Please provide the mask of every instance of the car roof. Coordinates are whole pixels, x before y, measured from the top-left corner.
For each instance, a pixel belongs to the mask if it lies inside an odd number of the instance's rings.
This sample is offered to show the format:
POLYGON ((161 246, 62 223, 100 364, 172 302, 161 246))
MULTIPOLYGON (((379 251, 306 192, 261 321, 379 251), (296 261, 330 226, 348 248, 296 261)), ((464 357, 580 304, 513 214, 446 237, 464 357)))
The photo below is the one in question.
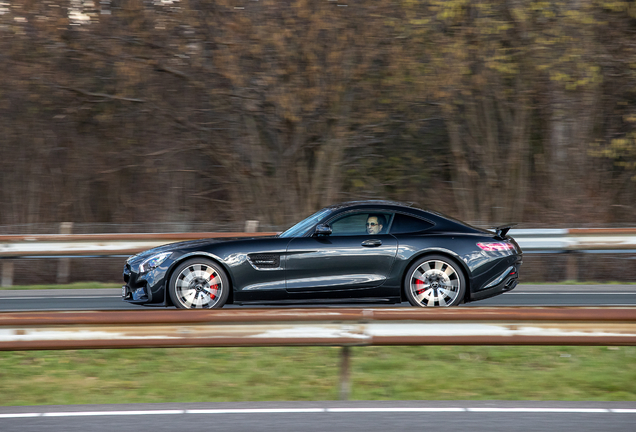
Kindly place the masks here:
POLYGON ((350 201, 336 204, 326 207, 328 209, 338 211, 345 211, 348 209, 359 209, 374 208, 379 210, 381 208, 388 211, 401 211, 408 213, 426 217, 433 217, 445 219, 451 219, 442 214, 413 206, 414 203, 410 202, 403 202, 387 200, 358 200, 356 201, 350 201))
POLYGON ((454 230, 461 227, 461 230, 468 230, 472 232, 488 232, 482 229, 472 226, 451 216, 446 215, 440 212, 414 207, 412 202, 402 202, 386 200, 359 200, 355 201, 350 201, 332 205, 325 208, 333 210, 337 210, 361 208, 362 209, 370 207, 384 207, 390 211, 403 210, 407 213, 422 217, 436 224, 439 228, 447 230, 454 230))
POLYGON ((331 205, 326 208, 333 209, 339 209, 343 208, 369 205, 380 206, 398 206, 403 207, 412 208, 413 202, 407 202, 409 203, 395 201, 385 200, 359 200, 355 201, 350 201, 331 205))

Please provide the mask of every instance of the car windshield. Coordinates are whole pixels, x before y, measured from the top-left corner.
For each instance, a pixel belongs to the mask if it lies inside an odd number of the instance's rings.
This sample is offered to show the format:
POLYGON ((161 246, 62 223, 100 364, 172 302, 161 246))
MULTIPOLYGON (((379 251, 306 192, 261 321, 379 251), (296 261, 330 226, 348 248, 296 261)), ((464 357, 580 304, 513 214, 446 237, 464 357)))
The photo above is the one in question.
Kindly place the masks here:
POLYGON ((285 237, 289 238, 302 236, 307 230, 309 228, 317 223, 333 211, 330 209, 323 209, 310 216, 298 223, 293 226, 279 235, 279 237, 285 237))

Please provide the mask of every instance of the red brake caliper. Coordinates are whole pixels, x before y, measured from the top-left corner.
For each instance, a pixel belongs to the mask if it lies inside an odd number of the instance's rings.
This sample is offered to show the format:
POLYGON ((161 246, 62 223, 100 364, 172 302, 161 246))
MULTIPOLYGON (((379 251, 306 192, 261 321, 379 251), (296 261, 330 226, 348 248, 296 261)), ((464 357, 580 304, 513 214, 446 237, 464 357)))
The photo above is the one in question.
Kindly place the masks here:
MULTIPOLYGON (((211 290, 210 296, 211 300, 214 300, 216 297, 217 292, 218 294, 218 284, 214 284, 216 285, 210 285, 210 292, 211 290), (213 290, 215 294, 211 294, 213 290)), ((213 274, 213 275, 210 276, 210 281, 211 281, 217 276, 213 274)))
POLYGON ((420 286, 425 284, 424 283, 422 280, 418 279, 416 279, 415 286, 416 284, 416 288, 415 291, 417 295, 419 295, 423 292, 426 290, 420 286))

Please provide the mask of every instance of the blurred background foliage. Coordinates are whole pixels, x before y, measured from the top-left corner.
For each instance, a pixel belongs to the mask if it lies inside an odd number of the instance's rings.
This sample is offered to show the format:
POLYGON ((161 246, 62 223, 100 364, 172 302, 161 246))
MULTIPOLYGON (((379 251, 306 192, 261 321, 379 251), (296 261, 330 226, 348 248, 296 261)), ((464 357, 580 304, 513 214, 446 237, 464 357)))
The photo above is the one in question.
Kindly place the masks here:
POLYGON ((636 1, 427 0, 312 0, 1 0, 0 9, 0 225, 37 224, 65 221, 112 224, 260 220, 262 224, 282 228, 323 206, 350 199, 381 198, 413 202, 476 223, 519 222, 526 226, 633 225, 636 221, 636 1))

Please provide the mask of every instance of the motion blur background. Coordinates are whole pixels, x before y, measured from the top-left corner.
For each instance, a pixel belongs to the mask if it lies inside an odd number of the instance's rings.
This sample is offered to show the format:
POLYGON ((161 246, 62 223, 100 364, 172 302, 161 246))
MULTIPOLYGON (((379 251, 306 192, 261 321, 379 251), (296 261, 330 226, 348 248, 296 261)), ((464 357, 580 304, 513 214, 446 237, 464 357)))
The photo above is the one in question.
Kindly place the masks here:
MULTIPOLYGON (((61 222, 74 222, 73 233, 199 231, 242 231, 246 220, 259 220, 261 231, 279 231, 323 206, 352 199, 379 198, 412 202, 484 227, 516 221, 521 228, 596 227, 636 227, 636 1, 431 0, 427 1, 229 0, 0 0, 0 234, 57 233, 61 222)), ((581 279, 636 280, 633 255, 585 257, 581 279)), ((86 265, 86 258, 72 273, 75 278, 118 280, 123 260, 108 259, 86 265)), ((25 260, 16 271, 16 284, 56 278, 52 260, 25 260)), ((527 270, 534 280, 562 279, 561 265, 546 273, 544 261, 559 265, 558 257, 535 258, 527 270)))

